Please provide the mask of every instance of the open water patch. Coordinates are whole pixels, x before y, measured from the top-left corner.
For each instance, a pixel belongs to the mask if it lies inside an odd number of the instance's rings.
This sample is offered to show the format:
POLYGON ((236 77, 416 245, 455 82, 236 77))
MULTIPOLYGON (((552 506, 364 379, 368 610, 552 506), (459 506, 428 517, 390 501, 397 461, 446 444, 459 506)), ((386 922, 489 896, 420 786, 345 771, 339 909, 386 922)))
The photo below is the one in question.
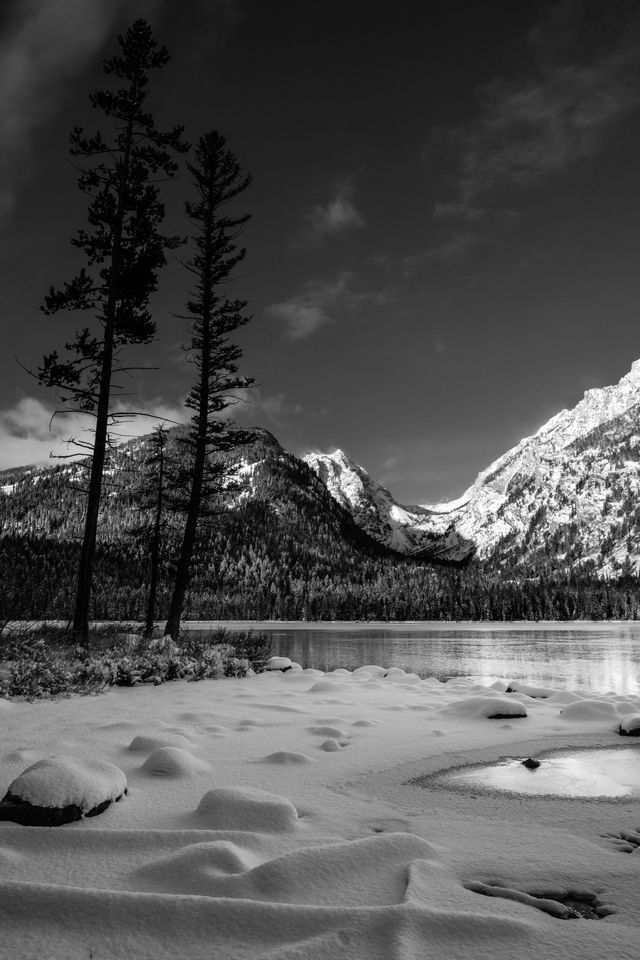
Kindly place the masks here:
POLYGON ((525 757, 505 757, 496 762, 452 768, 414 781, 422 786, 437 786, 472 792, 498 792, 518 796, 568 797, 582 799, 615 799, 640 798, 640 746, 555 751, 538 755, 539 766, 532 768, 525 757))

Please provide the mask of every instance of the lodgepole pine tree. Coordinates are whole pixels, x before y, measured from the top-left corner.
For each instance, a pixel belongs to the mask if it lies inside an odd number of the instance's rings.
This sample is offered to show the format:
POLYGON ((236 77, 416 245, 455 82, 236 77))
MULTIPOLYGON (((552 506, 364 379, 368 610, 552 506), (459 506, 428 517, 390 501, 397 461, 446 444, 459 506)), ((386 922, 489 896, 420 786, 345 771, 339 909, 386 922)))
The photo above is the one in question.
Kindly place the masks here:
POLYGON ((150 438, 150 453, 146 463, 153 470, 148 489, 148 504, 152 512, 152 520, 150 525, 140 531, 146 541, 149 552, 149 588, 143 637, 150 640, 153 635, 157 590, 159 577, 163 530, 165 525, 164 513, 166 490, 166 447, 169 433, 163 424, 159 424, 154 430, 150 438))
POLYGON ((57 351, 45 356, 36 376, 41 384, 56 389, 62 401, 70 405, 64 412, 83 411, 95 416, 93 442, 78 444, 90 450, 90 467, 84 532, 78 570, 73 630, 79 642, 87 641, 93 565, 109 423, 115 422, 110 403, 116 387, 112 374, 130 370, 120 360, 120 348, 130 344, 148 344, 157 329, 149 309, 149 298, 157 288, 157 273, 165 263, 165 251, 180 244, 179 238, 160 234, 164 211, 156 181, 174 176, 178 168, 173 153, 187 150, 179 125, 166 132, 157 129, 154 115, 145 109, 149 72, 165 66, 170 54, 157 44, 146 21, 138 20, 118 40, 121 54, 103 63, 105 72, 123 84, 117 91, 99 91, 90 96, 92 106, 103 113, 112 131, 106 139, 100 132, 87 136, 81 127, 73 129, 70 152, 79 170, 78 185, 88 198, 88 230, 81 229, 71 242, 83 253, 86 264, 61 290, 51 288, 42 308, 47 315, 63 310, 93 312, 98 332, 85 328, 77 332, 73 341, 65 345, 68 359, 61 359, 57 351))
POLYGON ((221 414, 236 401, 233 391, 251 386, 254 380, 237 375, 240 347, 229 339, 229 334, 250 320, 242 313, 248 301, 228 298, 222 289, 230 280, 235 267, 243 260, 246 251, 235 243, 250 215, 231 216, 225 208, 250 184, 250 177, 243 174, 236 158, 227 148, 223 137, 214 131, 202 136, 195 149, 194 163, 187 165, 193 179, 195 200, 186 204, 186 214, 195 229, 190 240, 195 254, 185 265, 195 278, 195 287, 187 304, 188 313, 181 318, 188 321, 191 339, 187 350, 196 369, 196 381, 186 400, 186 405, 194 411, 186 442, 190 450, 185 521, 165 633, 174 639, 178 637, 198 523, 206 503, 219 490, 223 476, 223 467, 210 455, 229 449, 247 436, 233 428, 230 420, 221 414))

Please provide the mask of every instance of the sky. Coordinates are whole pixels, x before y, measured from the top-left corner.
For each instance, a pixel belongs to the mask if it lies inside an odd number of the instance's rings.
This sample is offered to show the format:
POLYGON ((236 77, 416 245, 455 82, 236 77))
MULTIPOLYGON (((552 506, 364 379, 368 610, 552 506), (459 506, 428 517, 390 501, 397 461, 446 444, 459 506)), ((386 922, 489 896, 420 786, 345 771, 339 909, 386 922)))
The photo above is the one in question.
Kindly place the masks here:
MULTIPOLYGON (((85 436, 76 416, 51 418, 57 400, 26 373, 93 318, 62 314, 46 317, 39 309, 50 286, 61 286, 83 263, 70 240, 85 223, 86 200, 77 187, 68 154, 68 135, 75 125, 107 131, 108 123, 89 105, 89 93, 111 85, 100 64, 117 51, 116 37, 137 17, 145 17, 173 57, 150 83, 149 103, 163 126, 182 123, 191 142, 212 128, 222 133, 253 183, 237 200, 236 212, 252 214, 241 239, 247 251, 232 290, 249 301, 250 322, 240 331, 241 372, 257 381, 232 410, 238 424, 266 427, 294 454, 342 449, 405 504, 438 502, 459 496, 483 468, 561 409, 578 403, 586 389, 616 382, 640 356, 640 286, 638 216, 640 181, 640 9, 628 0, 410 2, 205 0, 4 0, 0 19, 0 469, 46 459, 66 436, 85 436)), ((192 371, 184 361, 182 312, 190 281, 177 255, 171 254, 152 304, 159 339, 129 352, 131 363, 155 367, 132 382, 128 404, 171 420, 181 420, 192 371)), ((168 228, 185 233, 184 202, 191 194, 185 169, 163 188, 168 228)), ((129 432, 151 430, 153 420, 140 420, 129 432)))

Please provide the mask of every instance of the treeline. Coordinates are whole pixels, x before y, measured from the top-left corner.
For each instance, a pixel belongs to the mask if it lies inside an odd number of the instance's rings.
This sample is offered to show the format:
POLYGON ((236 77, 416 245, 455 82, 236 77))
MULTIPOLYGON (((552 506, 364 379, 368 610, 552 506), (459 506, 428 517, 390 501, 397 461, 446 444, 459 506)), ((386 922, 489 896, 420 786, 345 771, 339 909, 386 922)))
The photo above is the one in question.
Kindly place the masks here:
MULTIPOLYGON (((629 562, 616 577, 602 579, 593 560, 580 556, 579 538, 571 526, 547 538, 544 549, 525 556, 506 539, 491 560, 455 567, 402 557, 376 543, 356 526, 351 516, 335 502, 314 472, 302 461, 286 453, 270 433, 257 430, 252 441, 234 448, 222 458, 227 487, 225 496, 211 499, 199 524, 185 604, 187 619, 395 620, 503 620, 640 619, 640 582, 629 562)), ((0 497, 0 569, 4 570, 0 614, 3 618, 64 619, 69 614, 82 525, 82 466, 78 465, 11 473, 12 493, 0 497)), ((149 438, 134 441, 112 453, 108 466, 106 495, 102 503, 90 613, 92 619, 144 619, 150 576, 148 543, 139 533, 148 516, 149 438)), ((161 547, 156 602, 157 619, 167 617, 181 529, 181 515, 167 512, 161 547)), ((166 450, 167 464, 180 457, 182 430, 169 431, 166 450)))
MULTIPOLYGON (((640 619, 640 581, 631 574, 606 581, 598 578, 587 565, 570 572, 509 580, 487 565, 474 563, 462 569, 415 563, 396 557, 374 555, 340 543, 328 533, 315 549, 305 549, 298 541, 279 535, 280 525, 269 521, 265 504, 248 504, 229 515, 199 543, 185 608, 187 619, 394 620, 503 620, 640 619), (260 529, 256 521, 263 521, 267 536, 247 535, 247 531, 260 529)), ((73 572, 78 545, 38 538, 6 536, 0 540, 0 566, 11 573, 0 598, 0 614, 3 618, 60 619, 67 617, 73 590, 73 572)), ((92 619, 143 619, 148 586, 148 559, 129 542, 101 543, 97 549, 95 586, 91 606, 92 619)), ((162 571, 158 591, 158 618, 166 617, 171 591, 170 569, 162 571)))

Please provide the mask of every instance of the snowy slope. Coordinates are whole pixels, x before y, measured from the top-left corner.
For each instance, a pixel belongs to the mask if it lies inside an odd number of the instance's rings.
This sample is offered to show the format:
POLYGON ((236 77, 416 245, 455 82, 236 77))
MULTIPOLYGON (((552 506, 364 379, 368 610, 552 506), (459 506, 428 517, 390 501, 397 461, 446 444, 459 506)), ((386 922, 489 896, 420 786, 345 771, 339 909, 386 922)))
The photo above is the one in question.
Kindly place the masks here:
POLYGON ((374 483, 362 468, 352 463, 342 452, 309 455, 306 460, 324 482, 332 496, 351 510, 355 520, 373 535, 400 550, 411 552, 426 548, 442 536, 441 554, 456 560, 472 549, 482 558, 491 555, 499 547, 520 551, 544 549, 551 538, 576 543, 577 559, 593 558, 604 573, 617 568, 628 554, 635 564, 640 556, 640 532, 632 515, 640 488, 640 361, 616 385, 589 390, 574 408, 559 412, 534 435, 526 438, 481 472, 472 486, 459 499, 446 503, 405 508, 396 503, 388 491, 374 483))
POLYGON ((459 559, 469 554, 473 547, 456 532, 450 519, 446 516, 434 515, 433 508, 415 506, 409 507, 398 504, 387 489, 376 483, 361 466, 350 460, 343 451, 338 449, 331 454, 309 454, 303 458, 323 482, 334 499, 351 513, 356 523, 373 538, 402 553, 419 553, 424 551, 434 556, 444 555, 459 559))

